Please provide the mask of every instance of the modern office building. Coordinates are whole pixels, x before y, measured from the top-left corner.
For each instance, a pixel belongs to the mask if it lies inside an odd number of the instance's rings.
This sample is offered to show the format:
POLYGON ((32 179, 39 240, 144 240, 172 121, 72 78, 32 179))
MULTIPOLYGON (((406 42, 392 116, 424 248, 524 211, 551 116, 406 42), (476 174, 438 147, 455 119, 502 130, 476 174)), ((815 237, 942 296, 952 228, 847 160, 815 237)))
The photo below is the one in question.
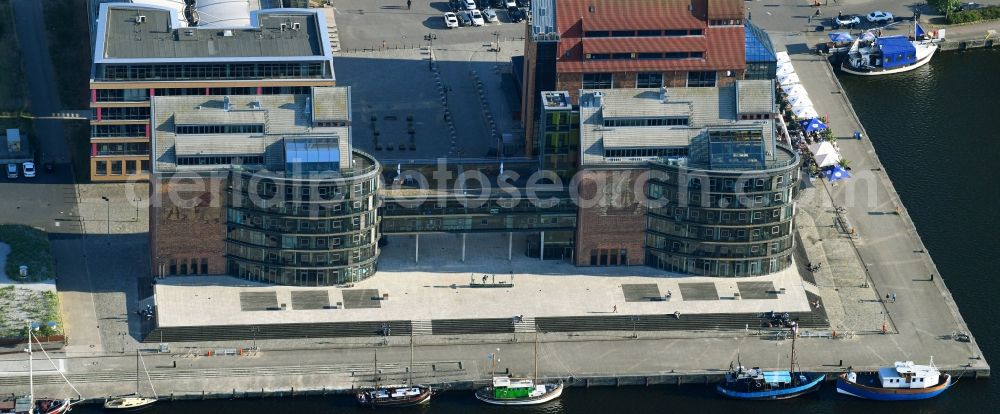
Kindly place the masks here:
POLYGON ((308 94, 311 86, 335 86, 335 79, 325 19, 320 9, 253 9, 250 5, 258 2, 203 0, 194 3, 194 7, 185 7, 182 2, 144 0, 136 3, 100 3, 94 32, 93 59, 90 82, 90 105, 94 112, 91 122, 91 152, 90 177, 94 181, 148 180, 151 164, 150 100, 159 96, 262 96, 274 94, 308 94))
POLYGON ((779 271, 791 264, 794 203, 799 181, 799 155, 778 139, 773 118, 776 113, 773 81, 743 81, 713 88, 683 88, 588 90, 580 92, 580 171, 589 181, 581 180, 580 198, 590 196, 600 202, 580 205, 576 241, 577 265, 624 265, 643 264, 674 272, 711 276, 753 276, 779 271))
POLYGON ((769 36, 764 30, 747 20, 744 26, 745 33, 746 57, 746 69, 744 78, 754 80, 771 80, 776 79, 777 63, 777 58, 774 47, 769 36))
POLYGON ((361 280, 375 273, 380 241, 378 206, 380 164, 370 155, 351 149, 350 89, 342 87, 314 87, 307 94, 155 96, 151 99, 153 166, 151 188, 150 231, 153 275, 229 274, 254 281, 311 286, 341 284, 361 280))
POLYGON ((526 29, 521 118, 526 131, 526 152, 532 156, 537 150, 535 131, 540 111, 539 98, 544 91, 568 91, 573 105, 578 105, 578 91, 582 89, 687 87, 712 87, 728 85, 744 76, 745 62, 744 2, 740 0, 657 0, 635 1, 607 0, 537 0, 533 2, 532 17, 526 29))

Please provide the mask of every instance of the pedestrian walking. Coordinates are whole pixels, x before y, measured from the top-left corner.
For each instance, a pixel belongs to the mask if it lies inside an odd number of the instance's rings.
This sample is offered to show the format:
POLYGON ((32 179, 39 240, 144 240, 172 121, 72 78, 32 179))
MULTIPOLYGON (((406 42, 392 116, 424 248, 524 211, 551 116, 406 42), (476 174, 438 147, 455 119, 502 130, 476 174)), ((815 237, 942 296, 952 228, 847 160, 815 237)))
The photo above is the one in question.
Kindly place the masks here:
POLYGON ((617 313, 617 305, 613 305, 613 313, 617 313))
POLYGON ((891 300, 892 303, 895 303, 896 301, 896 294, 894 293, 892 293, 891 300))
POLYGON ((887 293, 885 299, 887 303, 890 299, 890 295, 891 294, 887 293))
POLYGON ((411 0, 407 0, 406 2, 407 10, 410 10, 411 6, 411 0))

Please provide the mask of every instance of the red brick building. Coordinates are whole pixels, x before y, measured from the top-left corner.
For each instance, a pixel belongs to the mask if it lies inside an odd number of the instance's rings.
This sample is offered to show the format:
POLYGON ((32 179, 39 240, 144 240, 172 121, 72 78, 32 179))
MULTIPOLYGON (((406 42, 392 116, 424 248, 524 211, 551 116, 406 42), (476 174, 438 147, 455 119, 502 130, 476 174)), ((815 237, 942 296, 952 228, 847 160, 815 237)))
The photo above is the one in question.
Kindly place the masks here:
POLYGON ((742 0, 538 0, 533 4, 532 21, 527 27, 522 108, 523 120, 527 138, 526 150, 530 156, 534 151, 534 122, 538 119, 536 109, 541 91, 559 90, 569 92, 575 105, 579 89, 686 87, 708 87, 723 86, 743 77, 745 69, 745 35, 743 25, 745 7, 742 0))

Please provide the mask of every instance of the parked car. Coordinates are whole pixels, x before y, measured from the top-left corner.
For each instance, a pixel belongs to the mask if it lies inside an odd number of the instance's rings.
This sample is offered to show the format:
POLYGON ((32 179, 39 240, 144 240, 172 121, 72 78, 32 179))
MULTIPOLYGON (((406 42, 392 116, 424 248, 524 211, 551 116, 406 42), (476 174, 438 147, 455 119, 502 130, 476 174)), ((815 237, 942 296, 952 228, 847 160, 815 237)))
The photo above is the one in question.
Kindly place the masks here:
POLYGON ((491 8, 486 8, 488 9, 483 10, 483 15, 486 21, 494 23, 499 22, 498 16, 497 15, 495 11, 491 8))
POLYGON ((891 13, 882 11, 874 11, 869 14, 866 17, 869 22, 878 23, 886 23, 891 22, 895 19, 891 13))
POLYGON ((959 4, 956 8, 957 11, 961 11, 972 10, 978 9, 984 7, 980 4, 972 2, 967 2, 969 3, 963 3, 959 4))
POLYGON ((474 0, 465 0, 465 9, 468 10, 476 10, 477 6, 474 0))
POLYGON ((504 6, 508 8, 513 7, 517 7, 517 3, 513 0, 505 0, 504 3, 505 3, 504 6))
POLYGON ((510 7, 506 10, 510 20, 515 23, 523 21, 525 17, 524 13, 516 7, 510 7))
POLYGON ((443 16, 445 24, 447 28, 455 28, 459 27, 459 22, 456 14, 452 12, 446 12, 443 16))
POLYGON ((31 178, 35 177, 36 173, 35 166, 33 162, 28 161, 23 163, 22 166, 23 173, 25 178, 31 178))
POLYGON ((472 19, 469 12, 464 10, 460 11, 456 14, 459 22, 460 26, 465 27, 472 26, 473 24, 472 19))
POLYGON ((18 178, 18 171, 17 164, 13 163, 9 163, 11 164, 7 164, 7 177, 11 179, 14 179, 18 178))
POLYGON ((449 5, 452 12, 457 12, 465 9, 465 0, 449 0, 449 5))
POLYGON ((860 19, 858 16, 846 15, 842 15, 844 16, 835 17, 834 22, 837 27, 849 26, 852 27, 856 25, 860 24, 860 19))
POLYGON ((476 9, 470 11, 470 13, 472 20, 474 26, 482 26, 486 23, 485 22, 482 12, 476 9))

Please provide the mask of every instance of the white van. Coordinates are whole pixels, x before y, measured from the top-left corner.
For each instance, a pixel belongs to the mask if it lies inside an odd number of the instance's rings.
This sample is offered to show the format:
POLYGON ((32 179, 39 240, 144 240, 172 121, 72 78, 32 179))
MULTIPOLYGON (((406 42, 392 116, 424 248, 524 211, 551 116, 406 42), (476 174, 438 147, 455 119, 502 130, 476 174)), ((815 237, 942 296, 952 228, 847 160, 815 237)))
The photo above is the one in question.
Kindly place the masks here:
POLYGON ((18 171, 17 164, 11 163, 7 165, 7 177, 13 179, 19 178, 18 177, 18 171))

